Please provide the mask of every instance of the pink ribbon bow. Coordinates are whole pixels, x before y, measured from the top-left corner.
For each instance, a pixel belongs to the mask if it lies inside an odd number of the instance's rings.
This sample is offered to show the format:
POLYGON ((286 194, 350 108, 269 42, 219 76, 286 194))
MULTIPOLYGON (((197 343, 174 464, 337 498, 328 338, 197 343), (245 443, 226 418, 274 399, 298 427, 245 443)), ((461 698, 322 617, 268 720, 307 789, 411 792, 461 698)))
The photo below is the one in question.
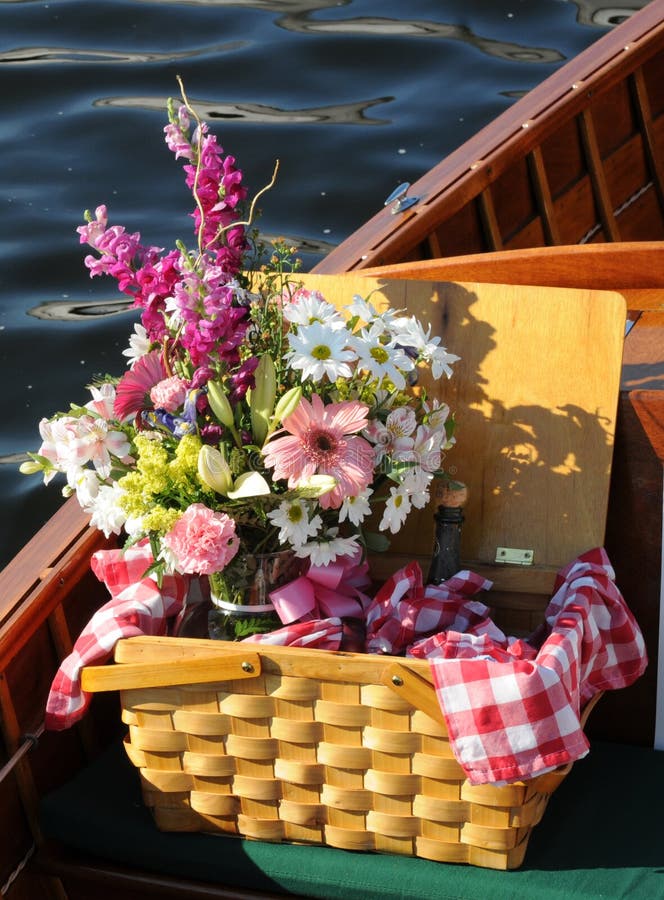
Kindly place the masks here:
POLYGON ((289 583, 272 591, 270 598, 281 621, 286 625, 305 618, 323 619, 327 618, 362 617, 369 598, 364 592, 371 584, 366 561, 359 562, 360 552, 352 557, 339 557, 336 561, 325 566, 311 565, 306 573, 289 583))

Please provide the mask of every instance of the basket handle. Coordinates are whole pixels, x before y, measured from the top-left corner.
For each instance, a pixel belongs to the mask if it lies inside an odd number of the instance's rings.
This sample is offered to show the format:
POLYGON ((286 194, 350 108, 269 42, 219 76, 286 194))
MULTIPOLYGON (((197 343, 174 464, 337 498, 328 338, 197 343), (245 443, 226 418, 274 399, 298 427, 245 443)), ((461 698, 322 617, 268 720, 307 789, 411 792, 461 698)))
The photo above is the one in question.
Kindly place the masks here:
POLYGON ((435 720, 445 725, 445 720, 433 686, 428 680, 399 663, 392 663, 383 670, 381 677, 381 682, 406 699, 411 705, 425 713, 435 720))
POLYGON ((244 651, 200 657, 194 657, 158 662, 133 663, 85 667, 82 671, 82 690, 90 692, 105 691, 217 682, 258 677, 261 671, 261 663, 259 654, 251 651, 244 651))
MULTIPOLYGON (((428 715, 436 721, 446 724, 444 717, 436 696, 435 690, 431 682, 399 663, 394 663, 389 665, 383 670, 381 678, 382 683, 389 687, 396 693, 403 697, 415 707, 428 715)), ((585 728, 589 715, 604 692, 600 691, 592 697, 582 710, 580 718, 581 727, 585 728)))

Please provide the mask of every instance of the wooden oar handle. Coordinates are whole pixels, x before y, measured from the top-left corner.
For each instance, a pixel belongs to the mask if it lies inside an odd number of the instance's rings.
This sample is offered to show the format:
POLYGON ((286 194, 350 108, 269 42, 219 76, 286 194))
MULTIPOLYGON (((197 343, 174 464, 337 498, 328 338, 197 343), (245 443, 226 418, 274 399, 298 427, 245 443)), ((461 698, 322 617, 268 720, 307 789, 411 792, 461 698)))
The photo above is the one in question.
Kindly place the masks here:
POLYGON ((82 672, 82 690, 91 692, 217 682, 257 677, 261 671, 261 663, 259 654, 253 651, 241 651, 204 657, 194 657, 163 662, 147 662, 85 667, 82 672))

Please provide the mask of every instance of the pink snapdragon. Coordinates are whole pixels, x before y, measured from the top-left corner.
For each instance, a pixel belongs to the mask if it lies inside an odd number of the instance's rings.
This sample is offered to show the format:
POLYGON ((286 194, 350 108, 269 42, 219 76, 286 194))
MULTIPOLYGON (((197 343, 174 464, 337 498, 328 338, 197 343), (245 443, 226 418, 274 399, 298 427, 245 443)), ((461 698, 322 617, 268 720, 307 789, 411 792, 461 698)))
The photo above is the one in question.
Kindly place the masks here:
POLYGON ((90 221, 76 229, 80 236, 80 243, 86 243, 93 247, 97 247, 97 242, 106 229, 108 221, 107 209, 105 205, 99 205, 95 211, 95 220, 90 221))
POLYGON ((176 159, 183 157, 191 159, 193 155, 193 149, 187 136, 189 132, 190 124, 190 120, 188 112, 185 106, 181 105, 178 110, 176 115, 173 115, 172 120, 164 127, 165 139, 168 147, 175 155, 176 159))
POLYGON ((195 503, 190 506, 163 539, 163 544, 172 554, 176 569, 181 573, 209 575, 223 570, 236 554, 240 543, 235 531, 235 522, 224 513, 214 512, 203 504, 195 503))

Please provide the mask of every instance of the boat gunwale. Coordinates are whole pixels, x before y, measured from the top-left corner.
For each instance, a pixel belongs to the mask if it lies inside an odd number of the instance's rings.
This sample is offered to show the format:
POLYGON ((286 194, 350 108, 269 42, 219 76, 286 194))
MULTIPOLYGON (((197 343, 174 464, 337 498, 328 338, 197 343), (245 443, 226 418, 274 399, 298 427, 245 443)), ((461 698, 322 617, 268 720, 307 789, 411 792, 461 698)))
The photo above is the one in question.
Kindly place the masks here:
POLYGON ((645 7, 620 26, 626 33, 609 32, 576 57, 568 62, 415 181, 408 190, 411 196, 418 197, 420 202, 396 216, 387 208, 380 209, 314 267, 314 271, 321 274, 356 270, 383 264, 402 249, 402 236, 408 233, 410 246, 416 246, 431 234, 439 217, 438 205, 444 201, 447 220, 474 199, 519 158, 525 158, 565 123, 574 119, 590 102, 630 76, 653 55, 653 46, 660 44, 664 53, 664 18, 653 9, 658 3, 645 7))

